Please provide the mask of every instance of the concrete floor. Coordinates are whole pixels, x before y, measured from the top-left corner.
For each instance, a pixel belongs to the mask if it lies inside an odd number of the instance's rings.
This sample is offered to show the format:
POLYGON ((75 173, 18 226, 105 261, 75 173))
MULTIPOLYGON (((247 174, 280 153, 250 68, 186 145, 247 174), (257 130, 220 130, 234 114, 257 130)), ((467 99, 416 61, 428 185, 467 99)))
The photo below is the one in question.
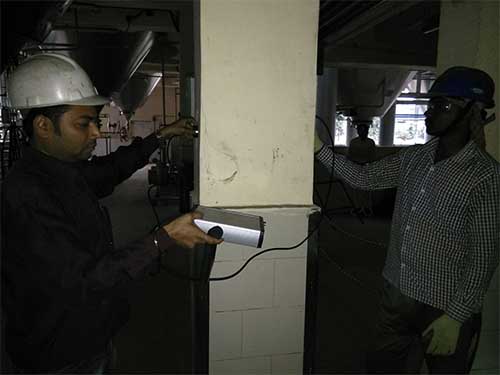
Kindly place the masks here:
MULTIPOLYGON (((364 353, 371 337, 381 279, 380 275, 385 256, 385 248, 353 238, 331 227, 324 219, 320 229, 320 258, 315 367, 318 373, 342 373, 363 372, 364 353)), ((115 371, 119 373, 130 372, 190 373, 190 350, 189 291, 187 282, 163 272, 158 275, 135 285, 131 292, 132 316, 129 322, 121 331, 115 341, 118 353, 118 360, 115 371)), ((116 246, 122 245, 144 235, 155 225, 155 219, 147 198, 147 167, 137 173, 116 189, 112 195, 101 202, 108 207, 112 219, 116 246)), ((364 224, 349 214, 335 215, 332 221, 337 227, 373 242, 386 243, 388 238, 389 218, 367 217, 364 224)), ((182 273, 187 270, 187 250, 177 249, 169 254, 167 263, 182 273)), ((157 209, 162 220, 177 215, 177 202, 173 201, 166 205, 158 205, 157 209)))

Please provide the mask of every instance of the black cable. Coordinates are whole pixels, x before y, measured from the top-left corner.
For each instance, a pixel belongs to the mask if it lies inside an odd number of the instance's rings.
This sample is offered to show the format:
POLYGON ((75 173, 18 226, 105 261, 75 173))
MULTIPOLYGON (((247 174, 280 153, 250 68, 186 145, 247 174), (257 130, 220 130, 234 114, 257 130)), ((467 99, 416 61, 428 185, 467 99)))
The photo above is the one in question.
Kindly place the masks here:
MULTIPOLYGON (((251 257, 235 272, 227 276, 212 278, 208 281, 224 281, 235 277, 241 273, 253 259, 267 252, 285 250, 283 251, 293 250, 299 247, 307 241, 319 228, 324 217, 327 217, 329 223, 332 228, 336 228, 335 227, 330 218, 325 214, 331 193, 333 181, 334 165, 335 158, 332 152, 332 166, 330 176, 329 187, 325 204, 324 205, 318 193, 320 203, 323 207, 322 213, 319 221, 317 227, 312 230, 304 239, 294 246, 288 247, 278 247, 266 249, 255 254, 251 257)), ((200 281, 201 279, 197 278, 193 278, 178 273, 159 262, 161 267, 175 276, 184 279, 188 279, 194 281, 200 281)), ((148 190, 148 197, 158 224, 156 228, 160 228, 160 221, 157 212, 152 203, 150 192, 155 185, 152 185, 148 190)), ((363 285, 358 279, 343 270, 342 266, 341 266, 330 258, 326 257, 344 273, 359 284, 363 285)), ((325 127, 328 133, 333 148, 334 141, 330 130, 323 119, 318 116, 317 117, 325 127)), ((170 138, 167 147, 167 157, 171 140, 176 136, 170 138)), ((367 239, 366 242, 370 242, 367 239)))
POLYGON ((361 288, 366 290, 373 294, 377 295, 377 296, 381 293, 377 290, 366 286, 366 284, 361 281, 356 277, 349 272, 344 269, 340 264, 332 259, 325 250, 318 246, 319 250, 323 253, 326 259, 331 263, 345 276, 360 286, 361 288))
POLYGON ((175 136, 170 137, 167 142, 166 148, 166 152, 167 164, 169 165, 171 164, 170 153, 170 147, 171 143, 174 138, 178 137, 178 135, 173 135, 175 136))
POLYGON ((314 192, 316 195, 319 201, 321 207, 325 206, 324 205, 321 195, 316 185, 317 184, 313 184, 313 188, 314 192))
MULTIPOLYGON (((266 249, 255 254, 251 257, 235 272, 227 276, 214 278, 210 278, 209 281, 221 281, 230 279, 236 276, 243 271, 244 268, 255 258, 263 254, 271 251, 286 250, 292 250, 297 248, 310 238, 311 235, 318 230, 322 221, 324 217, 324 212, 326 212, 327 207, 331 193, 333 180, 334 168, 334 155, 332 152, 332 168, 330 174, 330 183, 325 203, 323 203, 318 191, 318 195, 322 209, 322 213, 317 227, 308 234, 301 242, 294 246, 288 247, 278 248, 274 248, 266 249)), ((325 121, 320 117, 316 115, 316 117, 325 127, 328 133, 332 146, 333 148, 334 142, 330 130, 327 125, 325 121)))
POLYGON ((161 226, 160 219, 156 209, 155 209, 151 195, 151 190, 156 187, 158 186, 154 185, 151 185, 148 189, 147 193, 149 202, 151 206, 153 212, 157 222, 157 228, 160 228, 161 226))
MULTIPOLYGON (((156 233, 154 235, 155 239, 154 242, 160 256, 159 263, 159 267, 175 277, 182 280, 197 281, 203 281, 199 278, 194 278, 188 275, 183 274, 178 272, 166 265, 162 263, 162 258, 165 252, 160 249, 158 241, 156 237, 156 233)), ((151 190, 157 186, 152 184, 148 189, 148 199, 154 214, 157 223, 149 233, 154 233, 161 229, 162 226, 160 220, 158 213, 153 204, 151 194, 151 190)))
MULTIPOLYGON (((272 251, 283 250, 291 250, 295 249, 299 247, 306 241, 310 238, 312 234, 318 230, 322 219, 320 219, 318 226, 307 235, 308 236, 295 246, 279 248, 274 248, 266 249, 254 255, 247 260, 242 267, 232 274, 224 277, 214 278, 210 278, 209 281, 221 281, 226 280, 232 278, 236 276, 243 271, 244 268, 248 265, 250 261, 262 254, 272 251)), ((165 265, 160 261, 160 267, 165 270, 169 273, 178 278, 186 280, 195 281, 203 281, 199 278, 193 278, 187 275, 184 275, 177 272, 165 265)), ((153 202, 151 196, 151 190, 157 185, 151 185, 148 190, 148 198, 157 222, 157 225, 154 226, 150 233, 158 230, 161 228, 161 224, 158 213, 154 207, 153 202)), ((164 254, 159 247, 157 240, 154 240, 160 254, 164 254)))
POLYGON ((331 219, 327 216, 326 215, 329 226, 333 229, 347 236, 357 240, 361 242, 364 242, 368 244, 383 248, 387 248, 389 244, 386 244, 379 242, 369 240, 356 235, 344 230, 337 225, 333 223, 331 219))
MULTIPOLYGON (((322 184, 329 183, 328 191, 325 204, 323 203, 316 186, 314 188, 318 196, 320 203, 322 207, 322 213, 319 225, 323 218, 327 218, 328 223, 331 228, 336 230, 344 234, 361 241, 379 246, 384 246, 384 245, 358 237, 340 229, 339 227, 334 224, 331 218, 327 216, 327 209, 332 188, 334 181, 335 160, 334 147, 334 139, 328 126, 324 120, 320 116, 316 115, 316 119, 317 119, 322 123, 326 130, 330 139, 332 150, 332 166, 330 172, 330 177, 328 182, 322 182, 322 184)), ((327 259, 332 263, 345 275, 367 290, 373 291, 371 288, 367 287, 358 279, 343 269, 343 267, 332 259, 327 255, 327 259)), ((342 181, 339 181, 344 190, 347 195, 342 181)), ((358 217, 361 221, 364 224, 360 217, 358 217)))
MULTIPOLYGON (((330 178, 328 182, 321 182, 321 184, 328 183, 329 185, 327 197, 324 208, 322 207, 325 212, 327 212, 328 202, 329 204, 329 198, 332 188, 333 183, 336 182, 340 183, 341 187, 352 206, 355 207, 355 206, 350 196, 345 188, 344 182, 341 180, 335 180, 333 176, 334 176, 335 164, 334 143, 334 139, 329 128, 324 120, 320 116, 316 115, 316 118, 320 120, 320 121, 324 126, 327 131, 328 135, 330 139, 332 151, 332 165, 330 173, 330 178)), ((357 216, 361 223, 364 223, 360 215, 357 216)))
POLYGON ((326 200, 324 205, 325 206, 321 208, 326 211, 328 207, 330 197, 332 189, 334 172, 335 160, 335 155, 333 151, 334 149, 334 139, 328 126, 326 123, 320 116, 316 115, 315 118, 319 120, 325 128, 330 139, 332 150, 332 165, 330 173, 329 186, 328 188, 326 200))
POLYGON ((317 227, 310 232, 301 242, 294 246, 288 247, 279 247, 266 249, 255 254, 246 261, 237 271, 232 274, 227 276, 214 278, 210 278, 209 281, 221 281, 229 279, 234 277, 241 273, 246 266, 255 258, 263 254, 271 251, 286 250, 293 250, 299 247, 304 243, 310 238, 312 234, 318 230, 321 222, 321 219, 317 227))

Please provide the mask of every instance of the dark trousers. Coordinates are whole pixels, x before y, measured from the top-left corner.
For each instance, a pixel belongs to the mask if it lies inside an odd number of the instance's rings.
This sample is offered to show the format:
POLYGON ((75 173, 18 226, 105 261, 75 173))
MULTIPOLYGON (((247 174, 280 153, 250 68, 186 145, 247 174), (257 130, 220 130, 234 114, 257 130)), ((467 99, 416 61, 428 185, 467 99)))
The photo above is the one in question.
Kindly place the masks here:
POLYGON ((111 341, 104 352, 91 358, 80 361, 66 366, 58 370, 44 371, 42 372, 38 371, 24 370, 20 368, 16 368, 10 372, 5 372, 11 374, 39 374, 43 373, 58 374, 90 374, 94 375, 109 374, 116 361, 116 351, 111 341))
POLYGON ((384 288, 379 310, 379 315, 376 330, 374 347, 367 357, 367 372, 372 373, 419 373, 425 358, 429 373, 450 374, 465 374, 470 372, 477 348, 481 325, 481 314, 475 314, 462 325, 459 336, 455 353, 447 356, 437 356, 424 354, 431 340, 423 341, 422 332, 435 320, 445 313, 443 311, 417 301, 402 294, 399 290, 384 279, 384 288))
POLYGON ((94 375, 109 374, 111 369, 114 365, 116 360, 116 350, 111 340, 106 350, 106 351, 94 357, 68 366, 56 372, 58 374, 92 374, 94 375))

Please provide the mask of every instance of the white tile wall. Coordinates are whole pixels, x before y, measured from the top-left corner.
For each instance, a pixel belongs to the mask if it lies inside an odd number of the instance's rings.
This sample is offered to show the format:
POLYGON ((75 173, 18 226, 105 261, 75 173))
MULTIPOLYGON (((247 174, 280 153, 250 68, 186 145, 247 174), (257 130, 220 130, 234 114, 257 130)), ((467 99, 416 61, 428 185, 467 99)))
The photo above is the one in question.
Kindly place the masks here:
POLYGON ((240 357, 242 352, 242 312, 238 311, 232 312, 210 313, 209 346, 210 346, 209 351, 210 360, 215 360, 240 357))
POLYGON ((228 374, 232 375, 263 374, 271 374, 271 356, 266 356, 264 357, 243 358, 230 360, 216 361, 211 361, 209 369, 210 375, 221 375, 228 374))
POLYGON ((268 354, 283 354, 303 351, 304 319, 304 307, 297 308, 282 308, 259 310, 249 310, 243 312, 243 356, 254 356, 268 354))
POLYGON ((306 287, 305 283, 306 275, 306 262, 302 259, 283 259, 275 260, 275 283, 274 306, 296 306, 305 304, 305 295, 306 287))
MULTIPOLYGON (((301 246, 295 249, 291 250, 281 250, 273 251, 260 255, 258 259, 267 259, 290 258, 305 258, 307 253, 307 242, 301 246)), ((296 245, 307 236, 307 232, 304 230, 302 238, 297 241, 291 241, 283 242, 277 245, 265 246, 261 249, 256 249, 247 247, 243 251, 242 255, 245 260, 249 258, 255 254, 259 251, 270 248, 275 247, 292 247, 296 245)))
MULTIPOLYGON (((266 222, 266 229, 262 248, 264 249, 278 247, 291 247, 296 245, 302 241, 307 235, 308 227, 308 216, 311 212, 311 208, 284 208, 282 209, 246 210, 245 212, 262 216, 266 222)), ((258 257, 262 259, 289 258, 292 257, 305 257, 307 252, 307 245, 305 244, 294 250, 282 250, 269 252, 258 257)), ((256 253, 261 250, 247 247, 243 248, 243 257, 247 259, 256 253)))
MULTIPOLYGON (((220 282, 212 282, 210 286, 210 308, 211 312, 210 335, 210 374, 244 374, 255 373, 298 374, 302 373, 302 356, 304 335, 307 241, 300 248, 289 251, 274 251, 259 257, 250 262, 243 272, 233 279, 220 282)), ((267 224, 263 248, 292 246, 298 243, 307 236, 309 208, 278 208, 274 209, 254 209, 240 211, 262 215, 267 224)), ((226 243, 218 247, 216 259, 211 277, 225 276, 237 271, 247 258, 262 250, 226 243)))
POLYGON ((215 262, 226 261, 241 261, 243 258, 243 252, 245 247, 240 245, 223 242, 223 243, 217 246, 215 262))
POLYGON ((272 374, 296 374, 298 375, 303 373, 303 353, 294 353, 292 354, 280 355, 276 355, 272 357, 272 374))
MULTIPOLYGON (((211 282, 210 289, 210 305, 212 311, 220 311, 241 310, 258 308, 271 307, 273 298, 274 272, 274 266, 273 261, 256 259, 250 262, 243 272, 235 278, 224 281, 215 282, 211 282)), ((221 276, 231 274, 241 266, 241 262, 220 262, 215 264, 212 273, 213 277, 221 276)))

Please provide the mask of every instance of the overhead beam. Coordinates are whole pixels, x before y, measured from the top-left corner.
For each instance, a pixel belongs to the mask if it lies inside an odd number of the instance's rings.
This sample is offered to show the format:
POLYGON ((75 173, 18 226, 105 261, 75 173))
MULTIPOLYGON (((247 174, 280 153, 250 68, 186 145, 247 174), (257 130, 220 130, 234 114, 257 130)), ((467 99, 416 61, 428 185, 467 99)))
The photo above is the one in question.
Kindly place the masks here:
POLYGON ((415 5, 423 1, 424 0, 408 1, 396 1, 384 0, 357 16, 334 32, 323 38, 322 43, 327 46, 331 46, 338 45, 350 39, 354 38, 362 33, 371 29, 377 25, 389 19, 415 5))
POLYGON ((391 51, 380 49, 376 47, 368 49, 366 48, 346 47, 339 46, 335 47, 327 47, 324 51, 324 65, 330 67, 339 67, 356 66, 361 67, 388 66, 392 67, 399 66, 407 68, 412 68, 412 70, 431 70, 435 69, 436 63, 436 58, 435 53, 422 51, 403 51, 399 50, 391 51))
POLYGON ((74 6, 54 23, 54 28, 62 30, 78 30, 84 32, 92 31, 105 32, 114 32, 118 31, 127 32, 143 31, 166 32, 170 34, 178 33, 177 27, 172 17, 176 17, 168 12, 151 11, 150 13, 144 10, 134 13, 133 10, 121 8, 117 9, 107 8, 93 8, 74 6))
POLYGON ((118 9, 140 10, 145 9, 166 11, 171 10, 178 10, 183 7, 188 6, 192 3, 193 0, 177 0, 173 1, 163 0, 141 1, 133 0, 124 0, 120 1, 112 0, 105 1, 99 0, 76 0, 73 4, 83 7, 118 9))

